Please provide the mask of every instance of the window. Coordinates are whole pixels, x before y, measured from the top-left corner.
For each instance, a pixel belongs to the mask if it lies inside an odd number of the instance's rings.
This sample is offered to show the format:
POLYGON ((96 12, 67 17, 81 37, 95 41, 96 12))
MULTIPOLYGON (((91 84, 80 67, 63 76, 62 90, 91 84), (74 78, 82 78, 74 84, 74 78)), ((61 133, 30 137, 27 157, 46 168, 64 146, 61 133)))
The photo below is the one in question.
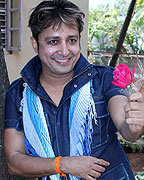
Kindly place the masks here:
POLYGON ((0 3, 0 20, 1 32, 1 36, 2 44, 4 48, 6 47, 6 43, 7 39, 5 38, 7 38, 6 33, 6 21, 7 17, 6 12, 6 0, 1 1, 3 0, 1 0, 0 3))
POLYGON ((0 22, 1 28, 2 40, 2 44, 5 50, 8 51, 17 51, 21 50, 21 21, 22 23, 21 16, 21 9, 22 11, 21 4, 22 4, 21 1, 23 0, 0 0, 0 22))

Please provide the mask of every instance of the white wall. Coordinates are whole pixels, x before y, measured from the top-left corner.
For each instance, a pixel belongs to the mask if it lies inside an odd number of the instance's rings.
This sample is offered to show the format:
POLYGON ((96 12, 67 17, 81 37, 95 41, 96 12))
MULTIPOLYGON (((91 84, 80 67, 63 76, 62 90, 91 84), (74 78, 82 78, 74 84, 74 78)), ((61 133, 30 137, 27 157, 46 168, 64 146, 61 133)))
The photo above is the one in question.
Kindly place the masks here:
POLYGON ((82 33, 81 44, 81 51, 86 58, 87 58, 88 41, 88 7, 89 9, 88 4, 89 0, 70 0, 79 6, 81 10, 85 13, 84 24, 84 29, 82 33))
MULTIPOLYGON (((23 67, 28 61, 31 57, 35 55, 35 54, 31 45, 30 40, 31 33, 29 28, 27 27, 28 23, 29 15, 30 10, 38 4, 42 0, 25 0, 21 2, 23 2, 22 9, 23 7, 22 22, 22 50, 18 52, 14 52, 11 54, 5 54, 5 58, 7 66, 9 78, 11 82, 16 79, 20 77, 20 72, 23 67)), ((86 16, 84 20, 85 24, 84 30, 82 34, 81 45, 81 50, 85 57, 87 57, 87 45, 88 37, 87 39, 88 29, 88 0, 70 0, 73 2, 78 5, 83 12, 85 12, 86 16)))

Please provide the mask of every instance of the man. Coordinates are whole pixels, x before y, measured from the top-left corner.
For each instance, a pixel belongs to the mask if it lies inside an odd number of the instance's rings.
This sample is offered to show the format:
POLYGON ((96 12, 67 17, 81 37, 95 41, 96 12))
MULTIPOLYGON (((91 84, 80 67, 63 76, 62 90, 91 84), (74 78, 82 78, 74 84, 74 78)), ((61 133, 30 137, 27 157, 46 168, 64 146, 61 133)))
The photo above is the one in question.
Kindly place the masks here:
POLYGON ((31 59, 21 72, 21 78, 13 82, 7 91, 6 102, 6 110, 4 144, 9 173, 25 177, 44 179, 57 179, 62 178, 77 179, 81 178, 91 180, 95 179, 112 180, 128 179, 133 180, 135 179, 126 156, 117 138, 116 132, 119 131, 125 139, 129 140, 138 139, 143 132, 144 122, 144 99, 140 92, 132 94, 128 98, 121 94, 118 87, 112 85, 113 77, 112 73, 113 71, 112 67, 93 66, 84 58, 80 52, 80 39, 83 28, 83 20, 84 14, 80 11, 78 7, 71 2, 66 0, 48 0, 40 3, 33 11, 30 17, 29 23, 32 33, 31 42, 34 49, 38 55, 31 59))

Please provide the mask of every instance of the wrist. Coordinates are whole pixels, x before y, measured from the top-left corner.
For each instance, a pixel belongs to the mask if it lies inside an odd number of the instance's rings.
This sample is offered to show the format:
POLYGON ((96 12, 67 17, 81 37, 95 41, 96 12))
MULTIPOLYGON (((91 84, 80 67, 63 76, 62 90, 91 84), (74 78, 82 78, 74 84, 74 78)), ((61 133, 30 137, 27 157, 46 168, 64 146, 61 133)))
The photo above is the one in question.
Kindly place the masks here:
POLYGON ((62 172, 67 173, 67 169, 66 171, 67 167, 66 168, 67 164, 67 157, 64 157, 60 159, 60 169, 62 172))
POLYGON ((55 169, 56 173, 60 174, 61 177, 65 176, 67 180, 67 177, 65 173, 61 170, 62 165, 63 167, 61 160, 62 160, 62 156, 58 156, 60 157, 56 157, 55 160, 55 169))

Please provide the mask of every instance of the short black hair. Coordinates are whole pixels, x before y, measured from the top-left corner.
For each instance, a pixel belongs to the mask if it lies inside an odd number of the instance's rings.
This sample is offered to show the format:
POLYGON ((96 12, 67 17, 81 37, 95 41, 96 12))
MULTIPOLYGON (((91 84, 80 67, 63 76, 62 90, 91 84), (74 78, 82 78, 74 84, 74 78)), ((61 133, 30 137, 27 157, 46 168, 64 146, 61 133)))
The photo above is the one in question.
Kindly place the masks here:
POLYGON ((77 6, 73 3, 67 0, 46 0, 42 2, 39 5, 34 8, 32 13, 31 13, 28 26, 30 27, 32 34, 36 41, 38 42, 38 37, 41 32, 45 29, 51 26, 53 26, 54 30, 56 28, 60 28, 62 22, 71 27, 77 26, 79 31, 79 35, 83 30, 83 26, 84 24, 83 19, 85 16, 85 14, 80 10, 78 6, 77 6))

